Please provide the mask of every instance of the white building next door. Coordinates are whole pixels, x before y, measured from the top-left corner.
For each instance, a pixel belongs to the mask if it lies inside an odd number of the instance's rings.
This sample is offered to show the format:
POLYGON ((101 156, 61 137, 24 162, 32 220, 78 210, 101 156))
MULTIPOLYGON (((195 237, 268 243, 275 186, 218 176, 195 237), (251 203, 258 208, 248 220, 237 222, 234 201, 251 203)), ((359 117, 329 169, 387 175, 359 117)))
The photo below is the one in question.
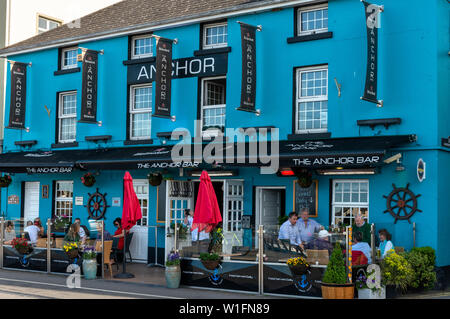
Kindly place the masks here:
POLYGON ((40 188, 40 182, 25 182, 25 190, 24 199, 25 197, 24 206, 24 210, 23 214, 24 218, 24 226, 26 226, 27 221, 32 221, 39 216, 39 210, 40 188))
POLYGON ((132 241, 130 245, 130 251, 133 262, 147 263, 148 257, 148 218, 149 196, 149 185, 148 180, 133 180, 133 186, 141 207, 142 215, 142 219, 138 221, 136 225, 131 229, 131 232, 134 233, 132 241))

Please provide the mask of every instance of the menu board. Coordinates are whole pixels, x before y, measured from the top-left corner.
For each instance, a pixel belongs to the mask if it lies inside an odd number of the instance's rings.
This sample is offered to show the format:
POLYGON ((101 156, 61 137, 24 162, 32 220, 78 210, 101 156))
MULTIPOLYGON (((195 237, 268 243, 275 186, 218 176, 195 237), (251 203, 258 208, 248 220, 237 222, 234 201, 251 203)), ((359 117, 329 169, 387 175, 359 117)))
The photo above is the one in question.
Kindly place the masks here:
POLYGON ((166 181, 163 180, 161 184, 158 186, 157 195, 157 222, 165 222, 166 220, 166 181))
POLYGON ((293 189, 294 195, 293 193, 294 203, 294 211, 300 214, 302 208, 307 207, 309 210, 309 217, 318 217, 318 180, 314 180, 309 188, 303 188, 299 185, 297 180, 295 180, 293 189))

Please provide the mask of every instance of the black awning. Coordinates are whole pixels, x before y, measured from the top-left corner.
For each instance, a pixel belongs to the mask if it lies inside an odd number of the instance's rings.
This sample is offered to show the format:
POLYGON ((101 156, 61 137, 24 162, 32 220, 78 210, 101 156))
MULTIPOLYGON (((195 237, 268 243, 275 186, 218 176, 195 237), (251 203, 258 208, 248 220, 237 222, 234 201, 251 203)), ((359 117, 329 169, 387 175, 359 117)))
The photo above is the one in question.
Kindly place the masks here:
MULTIPOLYGON (((195 158, 195 148, 199 146, 202 152, 208 144, 197 145, 191 144, 189 148, 192 156, 186 156, 177 161, 172 158, 173 145, 144 147, 128 147, 82 150, 71 150, 48 152, 28 152, 0 154, 0 171, 4 172, 25 173, 70 173, 75 168, 86 170, 92 169, 99 170, 167 169, 172 168, 199 168, 205 162, 205 158, 195 158)), ((402 135, 398 136, 384 136, 345 138, 336 138, 302 141, 279 141, 279 156, 280 166, 289 167, 300 167, 321 168, 341 166, 346 167, 372 167, 382 164, 382 159, 388 149, 415 141, 415 135, 402 135)), ((260 161, 259 154, 250 154, 249 149, 258 149, 259 146, 252 142, 243 144, 217 144, 223 153, 217 161, 221 166, 246 166, 252 167, 268 166, 267 162, 260 161), (244 146, 245 154, 239 154, 238 148, 244 146), (226 152, 233 148, 233 157, 226 152)), ((267 155, 276 157, 269 142, 267 155)))
POLYGON ((36 173, 40 173, 44 174, 49 173, 71 173, 75 166, 75 162, 77 155, 79 156, 80 151, 54 151, 56 152, 48 151, 49 152, 40 151, 38 152, 17 152, 0 154, 0 172, 17 173, 28 173, 32 174, 36 173))
POLYGON ((280 164, 285 166, 296 167, 314 168, 341 167, 373 167, 381 165, 387 150, 416 141, 416 135, 398 135, 394 136, 380 136, 362 137, 340 138, 334 138, 300 141, 284 141, 280 142, 280 164))

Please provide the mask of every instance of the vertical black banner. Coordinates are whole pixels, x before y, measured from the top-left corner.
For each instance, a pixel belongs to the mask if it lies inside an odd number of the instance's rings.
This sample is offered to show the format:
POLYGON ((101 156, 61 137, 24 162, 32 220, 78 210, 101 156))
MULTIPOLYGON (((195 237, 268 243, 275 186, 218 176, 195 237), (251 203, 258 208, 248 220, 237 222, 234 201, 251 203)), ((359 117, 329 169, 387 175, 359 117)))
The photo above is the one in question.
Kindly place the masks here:
POLYGON ((8 128, 25 129, 26 100, 26 90, 27 68, 27 64, 16 62, 11 62, 11 95, 10 108, 9 123, 8 128))
POLYGON ((167 118, 171 118, 171 92, 172 70, 172 50, 173 40, 158 37, 156 49, 157 51, 156 62, 155 95, 155 111, 153 116, 167 118))
POLYGON ((361 99, 374 103, 379 104, 379 101, 377 97, 377 83, 378 61, 378 27, 377 22, 379 11, 378 6, 363 1, 366 17, 367 41, 367 65, 365 87, 363 96, 361 99))
POLYGON ((241 101, 239 110, 251 112, 256 112, 255 108, 256 92, 256 31, 257 27, 241 23, 242 62, 242 74, 241 101))
POLYGON ((82 96, 81 115, 80 122, 97 124, 97 97, 98 75, 98 51, 87 50, 84 54, 82 70, 82 96))

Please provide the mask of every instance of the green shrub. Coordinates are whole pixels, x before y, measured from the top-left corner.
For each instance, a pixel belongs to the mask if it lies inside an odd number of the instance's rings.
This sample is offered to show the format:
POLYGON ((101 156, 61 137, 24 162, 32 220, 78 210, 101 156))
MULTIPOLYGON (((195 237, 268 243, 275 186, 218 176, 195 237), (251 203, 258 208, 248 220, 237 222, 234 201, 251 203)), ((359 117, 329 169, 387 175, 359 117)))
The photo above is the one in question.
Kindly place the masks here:
POLYGON ((340 245, 336 243, 331 256, 325 272, 324 276, 322 280, 323 283, 336 284, 345 284, 347 280, 345 261, 340 245))
POLYGON ((429 247, 422 247, 420 248, 414 248, 409 252, 405 254, 405 257, 411 266, 413 270, 413 277, 410 286, 417 289, 429 289, 433 288, 436 281, 436 274, 434 270, 435 260, 435 252, 433 248, 429 247))
POLYGON ((401 290, 405 292, 412 281, 414 272, 410 264, 406 259, 404 254, 397 254, 394 250, 390 250, 385 257, 380 265, 382 270, 382 281, 387 285, 392 285, 401 290))

